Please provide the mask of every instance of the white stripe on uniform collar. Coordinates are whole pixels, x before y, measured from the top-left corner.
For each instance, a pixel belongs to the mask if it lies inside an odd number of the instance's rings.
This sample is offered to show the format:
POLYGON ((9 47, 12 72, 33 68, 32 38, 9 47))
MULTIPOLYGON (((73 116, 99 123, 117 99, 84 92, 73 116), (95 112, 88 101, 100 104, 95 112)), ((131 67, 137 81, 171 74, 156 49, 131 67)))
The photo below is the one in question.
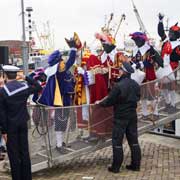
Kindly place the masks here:
POLYGON ((28 85, 26 83, 22 83, 22 85, 25 85, 11 92, 9 90, 7 86, 5 85, 3 86, 5 87, 3 87, 6 92, 8 95, 9 96, 11 96, 24 90, 28 88, 28 85))

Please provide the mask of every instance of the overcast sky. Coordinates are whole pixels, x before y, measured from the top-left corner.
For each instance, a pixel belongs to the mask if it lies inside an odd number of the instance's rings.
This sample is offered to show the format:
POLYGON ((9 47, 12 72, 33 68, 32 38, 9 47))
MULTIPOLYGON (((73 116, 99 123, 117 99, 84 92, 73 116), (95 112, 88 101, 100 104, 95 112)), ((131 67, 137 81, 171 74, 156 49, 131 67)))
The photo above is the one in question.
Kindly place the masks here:
MULTIPOLYGON (((114 19, 112 23, 115 26, 118 22, 121 16, 121 14, 125 13, 126 19, 122 24, 122 25, 116 39, 119 45, 123 42, 123 38, 124 34, 128 35, 130 33, 139 30, 139 26, 137 20, 133 11, 131 0, 24 0, 25 8, 29 6, 33 8, 32 18, 35 22, 39 31, 40 35, 43 31, 43 23, 49 21, 52 32, 54 32, 55 48, 60 48, 67 47, 64 41, 64 37, 71 37, 75 30, 79 35, 82 41, 86 40, 89 44, 93 44, 94 40, 94 33, 100 31, 100 28, 104 25, 105 21, 105 15, 109 18, 110 13, 114 12, 114 19)), ((158 20, 157 16, 158 12, 163 12, 166 16, 165 21, 168 16, 170 26, 179 20, 180 22, 180 0, 134 0, 135 3, 148 32, 154 37, 157 38, 157 26, 158 20)), ((0 40, 21 40, 22 36, 21 13, 21 0, 0 0, 0 19, 1 25, 0 36, 0 40)), ((28 38, 28 32, 27 34, 27 40, 28 38)), ((35 31, 33 34, 35 35, 35 31)), ((166 26, 166 20, 165 23, 166 26)))

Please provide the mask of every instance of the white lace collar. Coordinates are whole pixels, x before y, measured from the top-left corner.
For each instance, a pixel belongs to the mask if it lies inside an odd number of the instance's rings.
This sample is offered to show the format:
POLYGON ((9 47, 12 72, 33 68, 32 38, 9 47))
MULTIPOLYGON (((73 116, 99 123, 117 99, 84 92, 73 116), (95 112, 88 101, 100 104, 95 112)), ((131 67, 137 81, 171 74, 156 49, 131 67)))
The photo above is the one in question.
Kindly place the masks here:
POLYGON ((144 44, 144 45, 139 48, 136 46, 133 51, 133 56, 137 56, 136 55, 139 50, 142 56, 150 49, 150 45, 147 43, 144 44))
POLYGON ((104 51, 102 55, 101 56, 101 62, 104 63, 107 59, 108 55, 110 59, 114 64, 115 53, 116 55, 116 50, 112 50, 114 51, 110 51, 112 52, 108 54, 104 51))
POLYGON ((180 41, 178 40, 174 41, 170 41, 172 49, 173 49, 180 45, 180 41))

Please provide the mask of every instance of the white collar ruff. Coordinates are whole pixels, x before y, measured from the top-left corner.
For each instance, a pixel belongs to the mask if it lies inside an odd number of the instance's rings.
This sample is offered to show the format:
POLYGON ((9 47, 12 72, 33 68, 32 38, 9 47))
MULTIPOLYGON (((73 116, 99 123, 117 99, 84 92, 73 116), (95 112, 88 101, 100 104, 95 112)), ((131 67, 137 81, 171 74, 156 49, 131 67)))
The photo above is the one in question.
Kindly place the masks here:
POLYGON ((144 44, 144 45, 139 48, 137 47, 134 48, 133 52, 133 56, 137 56, 136 55, 139 50, 142 56, 150 49, 150 45, 147 43, 144 44))
POLYGON ((180 41, 178 40, 174 41, 170 41, 172 49, 173 49, 180 45, 180 41))
POLYGON ((110 51, 112 52, 108 54, 104 51, 102 55, 101 56, 101 62, 102 64, 106 61, 108 56, 109 56, 110 60, 114 63, 115 53, 116 55, 116 50, 112 50, 114 51, 110 51))

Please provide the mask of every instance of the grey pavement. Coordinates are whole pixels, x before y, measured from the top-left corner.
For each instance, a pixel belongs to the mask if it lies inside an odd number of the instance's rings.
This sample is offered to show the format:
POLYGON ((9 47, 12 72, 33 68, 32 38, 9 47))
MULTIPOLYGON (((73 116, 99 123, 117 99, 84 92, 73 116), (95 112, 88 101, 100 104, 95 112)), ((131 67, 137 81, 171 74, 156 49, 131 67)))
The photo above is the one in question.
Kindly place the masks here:
MULTIPOLYGON (((80 157, 64 163, 52 169, 42 171, 37 173, 33 175, 33 180, 81 180, 85 179, 86 180, 90 179, 97 180, 144 180, 180 180, 180 140, 176 139, 148 134, 146 134, 140 137, 140 141, 142 152, 142 163, 140 172, 135 172, 129 171, 125 169, 125 165, 130 163, 130 153, 127 144, 124 145, 124 162, 120 173, 116 174, 113 174, 107 171, 107 167, 111 162, 112 151, 111 146, 92 153, 80 157)), ((11 180, 10 176, 6 173, 0 172, 0 180, 11 180)))

